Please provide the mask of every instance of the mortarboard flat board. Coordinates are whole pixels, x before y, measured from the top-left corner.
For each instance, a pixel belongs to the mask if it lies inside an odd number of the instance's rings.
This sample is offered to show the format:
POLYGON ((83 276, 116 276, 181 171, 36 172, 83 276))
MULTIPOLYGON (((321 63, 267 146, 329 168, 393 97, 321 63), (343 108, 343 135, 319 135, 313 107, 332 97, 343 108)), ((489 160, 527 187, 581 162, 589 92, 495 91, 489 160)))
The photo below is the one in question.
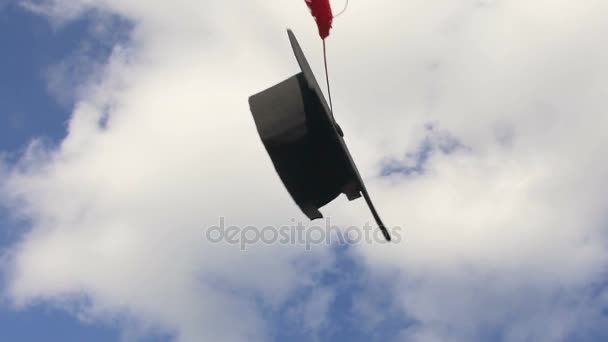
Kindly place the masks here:
POLYGON ((363 195, 370 210, 386 239, 390 241, 390 236, 375 209, 360 175, 344 141, 342 130, 336 122, 310 67, 292 31, 288 30, 289 39, 301 72, 276 85, 249 98, 250 107, 258 132, 279 176, 293 199, 305 215, 312 220, 323 217, 319 209, 343 193, 350 201, 359 198, 363 195))

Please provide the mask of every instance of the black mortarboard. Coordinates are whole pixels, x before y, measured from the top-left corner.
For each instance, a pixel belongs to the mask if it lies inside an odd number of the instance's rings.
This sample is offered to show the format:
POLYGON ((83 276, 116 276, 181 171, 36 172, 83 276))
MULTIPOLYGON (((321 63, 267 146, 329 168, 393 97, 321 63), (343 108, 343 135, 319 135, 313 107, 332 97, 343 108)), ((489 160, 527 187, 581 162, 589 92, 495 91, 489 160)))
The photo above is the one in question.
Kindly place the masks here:
POLYGON ((375 219, 386 239, 390 241, 390 236, 376 211, 354 162, 344 142, 342 130, 336 122, 308 63, 292 31, 288 29, 288 34, 294 53, 302 71, 282 82, 249 98, 250 106, 258 132, 272 160, 273 164, 289 193, 306 216, 312 220, 323 217, 319 209, 343 193, 351 200, 357 199, 363 195, 375 219))

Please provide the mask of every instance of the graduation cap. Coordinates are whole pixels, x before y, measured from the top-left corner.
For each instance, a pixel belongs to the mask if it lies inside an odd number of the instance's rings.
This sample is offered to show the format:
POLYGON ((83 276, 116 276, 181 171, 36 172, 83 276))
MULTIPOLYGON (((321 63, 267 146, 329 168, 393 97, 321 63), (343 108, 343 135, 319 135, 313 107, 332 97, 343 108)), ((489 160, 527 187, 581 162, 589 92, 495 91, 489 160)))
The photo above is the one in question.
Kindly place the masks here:
POLYGON ((289 39, 301 72, 274 86, 250 97, 249 103, 259 135, 282 181, 290 194, 303 213, 311 220, 323 217, 319 209, 333 200, 342 193, 351 201, 363 196, 376 222, 387 240, 392 240, 375 208, 343 138, 343 132, 336 122, 299 44, 292 31, 288 30, 289 39))

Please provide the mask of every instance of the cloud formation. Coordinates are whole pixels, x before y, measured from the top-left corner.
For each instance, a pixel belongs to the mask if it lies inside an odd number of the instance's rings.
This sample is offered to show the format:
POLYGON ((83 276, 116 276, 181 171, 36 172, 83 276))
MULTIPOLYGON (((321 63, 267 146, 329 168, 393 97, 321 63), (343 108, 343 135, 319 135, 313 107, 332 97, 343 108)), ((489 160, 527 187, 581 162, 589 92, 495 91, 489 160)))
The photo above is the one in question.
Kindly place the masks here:
MULTIPOLYGON (((607 145, 605 105, 608 49, 601 44, 608 31, 608 5, 601 1, 470 1, 416 0, 404 2, 383 0, 351 3, 347 13, 336 20, 329 42, 335 113, 386 222, 407 228, 402 245, 358 245, 352 254, 366 266, 366 296, 353 308, 361 318, 371 318, 361 329, 373 329, 390 315, 399 315, 411 322, 396 337, 408 341, 538 340, 555 341, 605 334, 606 290, 606 200, 601 186, 608 167, 602 146, 607 145), (375 287, 388 286, 392 304, 374 301, 375 287), (384 172, 389 160, 397 171, 425 164, 415 172, 384 172)), ((236 224, 281 225, 302 217, 280 184, 258 138, 247 106, 246 97, 298 72, 283 32, 286 26, 294 28, 316 71, 321 72, 320 43, 304 3, 249 1, 198 2, 49 0, 29 3, 28 8, 63 23, 95 10, 123 17, 135 24, 129 42, 115 46, 110 58, 78 97, 66 138, 57 149, 34 143, 17 166, 3 168, 2 201, 31 222, 31 229, 8 254, 5 270, 11 274, 8 295, 21 306, 37 300, 69 302, 80 296, 88 300, 75 311, 93 319, 111 319, 120 313, 130 316, 139 328, 153 326, 173 334, 178 341, 268 339, 268 323, 263 320, 260 307, 280 307, 299 287, 317 287, 315 276, 322 269, 334 267, 331 251, 321 247, 309 253, 292 246, 256 246, 244 254, 235 248, 205 243, 202 230, 224 216, 236 224)), ((298 309, 310 329, 321 329, 335 290, 319 286, 311 303, 298 309)), ((361 224, 369 220, 362 203, 342 200, 323 211, 346 224, 361 224)))

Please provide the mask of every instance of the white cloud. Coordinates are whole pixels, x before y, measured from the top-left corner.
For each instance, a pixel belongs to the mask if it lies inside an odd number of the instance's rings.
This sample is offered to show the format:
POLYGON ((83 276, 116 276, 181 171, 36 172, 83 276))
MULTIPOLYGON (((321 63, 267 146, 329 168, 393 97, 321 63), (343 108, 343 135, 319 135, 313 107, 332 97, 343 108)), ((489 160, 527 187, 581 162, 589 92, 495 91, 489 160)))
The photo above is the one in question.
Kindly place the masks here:
MULTIPOLYGON (((36 300, 52 300, 73 295, 89 298, 90 306, 84 308, 87 316, 109 319, 113 314, 125 312, 148 325, 159 325, 176 334, 181 341, 220 340, 265 340, 265 323, 258 315, 258 299, 267 305, 280 305, 289 293, 300 286, 307 286, 314 270, 294 268, 294 259, 304 253, 312 260, 324 256, 324 251, 311 252, 279 246, 260 246, 241 253, 238 247, 209 244, 204 237, 204 228, 218 223, 221 215, 233 224, 250 225, 284 224, 302 216, 282 188, 256 132, 247 103, 247 96, 285 77, 278 70, 268 76, 267 69, 250 66, 263 56, 225 45, 205 30, 208 12, 201 11, 190 21, 192 25, 175 29, 137 27, 130 45, 116 47, 98 83, 91 85, 79 100, 69 123, 68 136, 56 151, 33 145, 19 166, 13 169, 2 183, 4 200, 15 208, 15 213, 32 219, 32 229, 11 252, 9 295, 17 304, 26 305, 36 300), (98 122, 108 116, 105 130, 98 122)), ((174 14, 165 13, 164 21, 179 21, 174 14)), ((296 68, 285 61, 285 71, 296 68)))
MULTIPOLYGON (((391 269, 402 274, 395 300, 420 324, 404 333, 405 340, 424 341, 463 341, 491 339, 487 334, 498 333, 507 341, 534 340, 558 341, 589 330, 584 322, 606 322, 601 313, 607 303, 594 295, 598 283, 605 282, 607 257, 605 199, 600 190, 608 163, 601 150, 606 144, 604 106, 607 50, 600 43, 608 28, 601 18, 608 13, 608 7, 604 3, 536 2, 509 1, 466 11, 448 14, 438 13, 423 18, 426 24, 413 23, 421 41, 404 40, 404 45, 421 47, 387 54, 392 61, 408 54, 394 78, 398 89, 417 89, 412 102, 408 94, 390 97, 411 107, 403 114, 422 131, 424 120, 431 120, 458 138, 467 148, 448 154, 435 151, 425 165, 426 174, 408 176, 398 175, 376 182, 375 193, 389 223, 399 224, 407 230, 404 245, 390 247, 362 246, 360 255, 366 257, 370 269, 391 269), (440 23, 449 23, 450 30, 443 31, 440 23), (436 64, 425 70, 423 61, 436 64), (417 61, 421 67, 413 68, 410 61, 417 61), (422 101, 417 109, 410 105, 422 101)), ((397 125, 387 139, 390 147, 409 138, 408 130, 397 125)), ((400 105, 390 104, 387 116, 390 120, 400 105)), ((382 70, 400 63, 375 64, 382 70)), ((395 150, 394 157, 402 159, 403 151, 395 150)), ((365 146, 371 157, 377 150, 365 146)), ((370 135, 388 134, 382 130, 370 135)))
MULTIPOLYGON (((589 288, 603 280, 606 263, 606 203, 602 185, 608 166, 602 147, 607 143, 604 108, 607 50, 602 44, 608 30, 608 5, 601 1, 399 1, 352 2, 347 13, 336 20, 328 45, 337 117, 387 222, 405 227, 404 244, 359 246, 357 254, 369 267, 371 278, 396 272, 391 294, 397 306, 418 323, 403 333, 404 339, 419 341, 471 341, 498 332, 506 340, 564 340, 591 322, 599 322, 606 295, 591 299, 589 288), (425 173, 376 179, 385 158, 403 160, 406 152, 414 152, 428 132, 424 127, 430 121, 466 146, 447 155, 436 150, 425 163, 425 173)), ((320 42, 304 4, 250 2, 51 1, 35 8, 59 20, 68 20, 91 8, 123 15, 136 23, 130 45, 116 48, 99 83, 83 94, 70 122, 69 135, 57 151, 32 150, 2 185, 8 201, 33 220, 33 230, 11 252, 11 297, 20 304, 76 293, 90 297, 92 317, 125 311, 143 322, 165 326, 184 341, 265 339, 267 332, 256 308, 256 297, 277 306, 296 288, 310 285, 312 272, 292 268, 294 260, 328 257, 324 248, 303 256, 300 249, 287 246, 255 246, 245 255, 235 248, 205 243, 201 229, 227 216, 236 224, 284 224, 291 217, 301 217, 281 186, 257 136, 247 106, 246 97, 297 72, 282 28, 294 27, 316 71, 321 71, 320 42), (107 129, 99 128, 98 121, 109 114, 107 129)), ((359 224, 369 219, 362 203, 341 201, 324 211, 345 222, 359 224)), ((322 301, 309 312, 325 308, 322 301)))

